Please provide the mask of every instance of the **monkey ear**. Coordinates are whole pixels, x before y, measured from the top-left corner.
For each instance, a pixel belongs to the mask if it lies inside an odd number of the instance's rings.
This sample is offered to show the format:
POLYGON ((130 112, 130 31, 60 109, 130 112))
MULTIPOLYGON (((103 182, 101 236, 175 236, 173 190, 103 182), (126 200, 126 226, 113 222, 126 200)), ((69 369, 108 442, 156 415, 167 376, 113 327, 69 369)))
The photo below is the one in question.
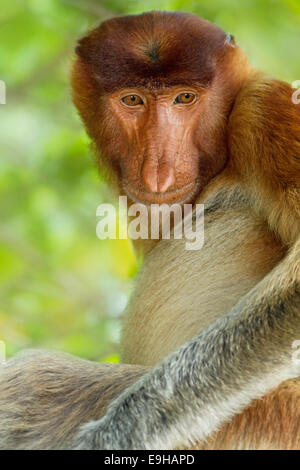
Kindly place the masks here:
POLYGON ((79 44, 74 48, 74 50, 76 55, 80 57, 81 55, 81 48, 79 44))
POLYGON ((77 43, 77 44, 75 48, 75 52, 78 58, 79 58, 84 62, 91 65, 96 64, 99 62, 99 47, 97 47, 97 41, 93 40, 93 38, 89 36, 88 36, 81 38, 77 43))
POLYGON ((75 48, 75 52, 77 56, 86 61, 88 61, 90 57, 89 58, 91 51, 91 47, 90 42, 88 37, 84 37, 79 40, 75 48))
POLYGON ((237 45, 235 41, 235 39, 233 35, 229 33, 228 33, 225 40, 225 45, 227 45, 231 47, 236 47, 237 45))
POLYGON ((75 49, 74 49, 77 56, 82 58, 84 54, 83 53, 83 47, 82 40, 79 40, 76 45, 75 49))

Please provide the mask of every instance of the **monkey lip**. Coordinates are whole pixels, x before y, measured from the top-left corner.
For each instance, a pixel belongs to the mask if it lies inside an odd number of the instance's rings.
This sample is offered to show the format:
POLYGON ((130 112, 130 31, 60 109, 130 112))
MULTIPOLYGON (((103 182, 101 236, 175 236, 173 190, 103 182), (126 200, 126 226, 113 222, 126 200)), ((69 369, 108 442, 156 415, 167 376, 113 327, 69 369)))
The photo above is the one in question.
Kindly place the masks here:
POLYGON ((178 189, 164 192, 153 193, 149 191, 141 190, 127 183, 123 183, 123 186, 129 198, 133 200, 134 202, 147 205, 156 204, 180 204, 189 203, 193 202, 199 191, 200 184, 198 180, 195 180, 178 189))

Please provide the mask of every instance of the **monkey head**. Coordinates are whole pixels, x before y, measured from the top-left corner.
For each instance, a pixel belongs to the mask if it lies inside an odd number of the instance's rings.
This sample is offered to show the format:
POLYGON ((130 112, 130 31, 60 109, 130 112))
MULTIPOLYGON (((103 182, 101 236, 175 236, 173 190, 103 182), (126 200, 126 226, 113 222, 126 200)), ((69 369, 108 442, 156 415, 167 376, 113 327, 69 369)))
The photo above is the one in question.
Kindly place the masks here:
POLYGON ((233 37, 225 33, 218 27, 192 14, 159 12, 150 12, 142 14, 109 19, 80 40, 76 49, 77 58, 74 64, 72 78, 74 102, 96 147, 100 162, 110 169, 117 178, 121 192, 126 194, 134 201, 145 203, 177 203, 192 202, 206 184, 225 167, 227 159, 226 130, 228 117, 235 98, 248 73, 248 62, 246 56, 234 42, 233 37))

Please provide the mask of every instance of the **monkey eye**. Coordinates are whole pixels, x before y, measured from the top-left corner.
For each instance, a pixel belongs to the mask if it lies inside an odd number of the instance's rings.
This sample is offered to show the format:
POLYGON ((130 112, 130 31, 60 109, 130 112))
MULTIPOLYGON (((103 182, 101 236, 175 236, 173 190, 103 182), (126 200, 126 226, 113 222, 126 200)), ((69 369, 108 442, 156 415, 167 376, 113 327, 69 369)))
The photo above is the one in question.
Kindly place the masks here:
POLYGON ((174 103, 175 104, 179 104, 177 103, 184 104, 188 104, 192 103, 195 99, 195 94, 191 93, 181 93, 175 98, 174 103))
POLYGON ((141 97, 137 95, 133 94, 134 95, 129 95, 122 98, 122 102, 128 106, 133 106, 142 105, 143 103, 143 101, 141 97))

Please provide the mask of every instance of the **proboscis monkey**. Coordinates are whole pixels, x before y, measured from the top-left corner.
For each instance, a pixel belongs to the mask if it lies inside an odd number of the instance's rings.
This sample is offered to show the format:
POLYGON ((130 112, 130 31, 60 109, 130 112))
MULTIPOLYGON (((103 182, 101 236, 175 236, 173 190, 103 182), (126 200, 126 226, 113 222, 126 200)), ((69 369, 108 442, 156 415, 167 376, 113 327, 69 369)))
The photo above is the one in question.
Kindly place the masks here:
POLYGON ((152 12, 141 15, 113 18, 103 23, 79 41, 72 79, 75 103, 99 155, 99 164, 109 169, 121 194, 144 204, 205 203, 205 246, 197 252, 186 250, 183 240, 160 241, 150 247, 125 317, 122 344, 122 357, 129 365, 110 366, 90 363, 67 356, 35 353, 9 361, 0 371, 0 446, 7 448, 145 449, 204 448, 300 448, 300 363, 293 359, 293 344, 300 336, 300 107, 294 100, 291 86, 255 70, 233 38, 214 25, 191 14, 152 12))

